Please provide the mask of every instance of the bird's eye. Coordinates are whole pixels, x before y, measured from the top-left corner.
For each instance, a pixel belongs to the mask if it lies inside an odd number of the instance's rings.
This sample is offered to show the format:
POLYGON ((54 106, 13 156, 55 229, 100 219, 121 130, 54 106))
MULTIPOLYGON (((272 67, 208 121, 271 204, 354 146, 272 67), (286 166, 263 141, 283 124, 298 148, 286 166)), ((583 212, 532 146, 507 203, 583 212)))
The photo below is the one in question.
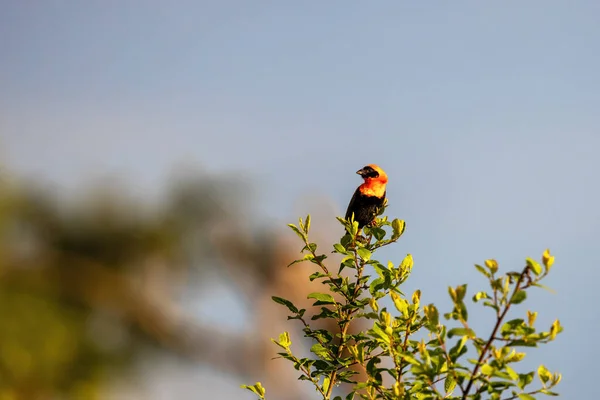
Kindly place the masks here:
POLYGON ((366 167, 364 168, 365 172, 366 172, 364 176, 370 178, 375 178, 379 177, 379 173, 377 171, 370 167, 366 167))

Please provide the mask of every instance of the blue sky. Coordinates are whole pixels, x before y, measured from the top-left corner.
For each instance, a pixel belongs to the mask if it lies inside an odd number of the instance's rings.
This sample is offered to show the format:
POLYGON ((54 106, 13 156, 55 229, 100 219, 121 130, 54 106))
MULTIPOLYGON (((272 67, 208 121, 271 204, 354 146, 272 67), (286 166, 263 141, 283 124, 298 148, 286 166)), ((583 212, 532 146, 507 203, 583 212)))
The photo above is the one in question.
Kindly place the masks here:
MULTIPOLYGON (((557 342, 531 355, 533 365, 543 362, 565 374, 559 391, 567 398, 593 398, 594 361, 600 351, 585 339, 600 328, 598 250, 600 223, 597 150, 600 145, 600 3, 593 1, 464 2, 440 3, 397 1, 362 2, 204 1, 69 1, 1 2, 0 8, 0 157, 18 173, 42 177, 60 189, 74 188, 94 176, 124 176, 139 193, 153 192, 176 165, 196 165, 209 171, 240 174, 254 183, 261 216, 278 224, 297 218, 298 200, 306 191, 330 198, 341 215, 359 179, 353 172, 371 161, 380 164, 390 175, 388 214, 405 219, 409 226, 403 243, 383 255, 398 261, 409 251, 417 262, 411 283, 422 288, 428 301, 445 302, 445 287, 461 283, 482 284, 474 278, 472 264, 494 256, 507 268, 519 268, 526 256, 538 257, 547 246, 557 255, 556 271, 547 281, 558 293, 533 295, 530 306, 541 311, 540 323, 560 318, 566 330, 557 342)), ((223 393, 240 393, 223 382, 223 393)))

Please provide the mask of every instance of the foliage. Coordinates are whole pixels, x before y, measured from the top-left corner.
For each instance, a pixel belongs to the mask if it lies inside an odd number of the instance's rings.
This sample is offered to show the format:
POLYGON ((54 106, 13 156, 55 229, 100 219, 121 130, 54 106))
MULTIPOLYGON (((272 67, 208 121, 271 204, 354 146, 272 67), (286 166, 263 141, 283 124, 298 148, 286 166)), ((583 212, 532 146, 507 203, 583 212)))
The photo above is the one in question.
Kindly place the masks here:
MULTIPOLYGON (((196 326, 181 317, 176 302, 180 293, 174 290, 183 286, 184 273, 193 267, 201 273, 207 262, 188 262, 191 257, 201 260, 210 256, 209 250, 198 245, 210 243, 206 237, 197 237, 214 225, 223 223, 226 213, 222 207, 228 182, 194 176, 177 183, 168 189, 163 203, 152 208, 145 200, 129 198, 125 188, 91 186, 92 192, 77 192, 80 197, 62 196, 40 189, 39 184, 9 183, 0 178, 0 327, 0 399, 100 399, 105 387, 114 378, 125 379, 145 356, 159 354, 189 359, 201 352, 188 338, 196 326)), ((203 343, 206 335, 196 334, 195 341, 203 343)))
MULTIPOLYGON (((523 270, 500 274, 498 264, 493 258, 474 268, 488 280, 489 289, 475 292, 471 300, 494 312, 495 320, 490 333, 481 336, 468 324, 467 284, 448 288, 453 309, 441 315, 435 304, 420 305, 421 293, 419 289, 408 297, 401 290, 401 286, 408 278, 414 264, 410 253, 396 266, 391 262, 385 265, 373 258, 376 251, 399 240, 405 229, 405 222, 397 219, 389 222, 382 209, 375 223, 360 233, 357 222, 340 219, 347 232, 333 247, 343 257, 336 272, 325 264, 326 254, 317 251, 317 245, 309 240, 310 216, 290 227, 304 243, 303 256, 289 265, 305 261, 315 264, 319 269, 307 278, 321 281, 326 291, 307 294, 319 311, 308 320, 305 309, 299 309, 289 300, 279 297, 271 297, 275 302, 287 307, 290 313, 288 320, 298 320, 303 327, 304 336, 313 340, 310 357, 301 357, 292 351, 292 341, 288 332, 282 333, 274 343, 282 349, 279 356, 289 361, 300 374, 298 379, 310 382, 322 398, 328 400, 338 393, 333 390, 343 382, 351 385, 351 392, 338 395, 333 399, 455 399, 530 400, 541 394, 555 396, 554 387, 562 379, 560 374, 550 372, 543 364, 537 369, 538 383, 534 384, 535 371, 519 372, 519 364, 525 356, 523 349, 552 342, 563 329, 557 319, 547 330, 539 331, 535 326, 537 312, 528 311, 524 317, 507 319, 511 306, 525 302, 530 288, 543 287, 540 283, 549 273, 554 261, 548 250, 543 253, 541 264, 528 257, 523 270), (337 333, 313 327, 313 320, 333 320, 340 327, 337 333), (349 327, 360 320, 368 321, 370 329, 350 334, 349 327), (383 300, 392 300, 395 311, 382 306, 383 300)), ((265 390, 258 381, 254 386, 243 386, 265 400, 265 390)))

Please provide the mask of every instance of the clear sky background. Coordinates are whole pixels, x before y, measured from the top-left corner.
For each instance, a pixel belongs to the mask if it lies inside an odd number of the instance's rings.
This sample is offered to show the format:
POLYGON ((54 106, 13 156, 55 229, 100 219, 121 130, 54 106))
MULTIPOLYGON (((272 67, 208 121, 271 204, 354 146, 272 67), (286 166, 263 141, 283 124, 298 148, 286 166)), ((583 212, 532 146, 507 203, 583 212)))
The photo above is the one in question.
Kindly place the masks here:
MULTIPOLYGON (((566 330, 556 342, 529 356, 532 367, 542 362, 565 375, 559 388, 565 399, 590 399, 596 397, 597 362, 600 352, 594 338, 600 327, 599 255, 600 221, 599 156, 600 138, 600 2, 543 0, 479 2, 357 1, 99 1, 44 1, 0 1, 0 157, 15 171, 51 181, 58 189, 74 188, 93 177, 109 174, 127 177, 135 191, 154 193, 175 164, 190 163, 214 172, 238 172, 256 184, 260 216, 281 224, 297 217, 297 199, 306 191, 331 198, 341 215, 359 179, 353 172, 367 163, 378 163, 390 174, 388 215, 405 219, 409 225, 404 241, 385 256, 398 262, 409 251, 417 262, 411 283, 425 291, 425 301, 446 302, 446 286, 469 282, 470 287, 484 283, 476 278, 471 264, 495 256, 504 268, 520 268, 526 255, 538 258, 547 246, 557 257, 555 271, 547 281, 558 293, 536 292, 528 306, 540 311, 540 325, 559 317, 566 330)), ((179 390, 179 399, 192 399, 202 379, 149 383, 179 390)), ((233 380, 221 379, 222 398, 246 398, 233 380)))

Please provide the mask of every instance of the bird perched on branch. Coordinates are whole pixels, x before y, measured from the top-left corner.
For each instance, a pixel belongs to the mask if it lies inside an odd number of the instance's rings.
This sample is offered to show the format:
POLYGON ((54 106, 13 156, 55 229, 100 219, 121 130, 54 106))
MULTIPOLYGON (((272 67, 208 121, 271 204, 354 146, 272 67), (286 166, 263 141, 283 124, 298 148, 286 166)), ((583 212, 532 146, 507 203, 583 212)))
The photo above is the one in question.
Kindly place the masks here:
POLYGON ((364 182, 356 190, 348 206, 345 219, 349 221, 354 213, 354 220, 358 222, 359 229, 374 222, 379 210, 384 204, 386 196, 386 185, 388 181, 387 174, 378 165, 370 164, 355 172, 363 178, 364 182))

